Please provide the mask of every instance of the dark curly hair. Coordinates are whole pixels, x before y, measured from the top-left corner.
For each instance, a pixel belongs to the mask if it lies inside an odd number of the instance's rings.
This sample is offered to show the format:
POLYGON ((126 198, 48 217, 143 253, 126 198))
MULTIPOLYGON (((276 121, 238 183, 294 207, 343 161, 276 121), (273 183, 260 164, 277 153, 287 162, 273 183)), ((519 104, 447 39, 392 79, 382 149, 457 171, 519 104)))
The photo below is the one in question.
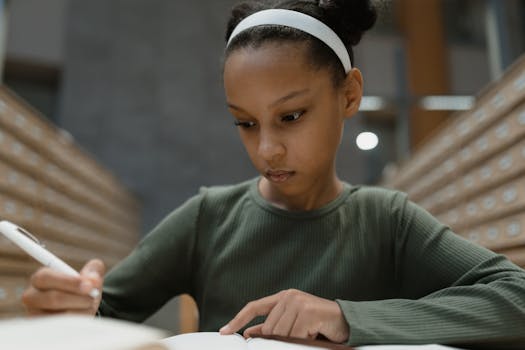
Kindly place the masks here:
MULTIPOLYGON (((365 31, 369 29, 375 24, 377 17, 377 12, 370 0, 261 0, 241 2, 232 9, 230 18, 227 25, 226 36, 226 42, 235 28, 243 19, 256 12, 267 9, 286 9, 301 12, 320 20, 333 30, 341 38, 347 49, 353 64, 354 60, 352 47, 359 43, 365 31)), ((251 28, 242 32, 232 40, 225 52, 225 59, 234 51, 239 48, 248 47, 256 48, 267 42, 303 42, 307 45, 309 61, 316 70, 325 67, 332 71, 335 85, 338 86, 346 76, 343 66, 337 56, 326 44, 304 32, 289 27, 270 25, 264 25, 251 28)))

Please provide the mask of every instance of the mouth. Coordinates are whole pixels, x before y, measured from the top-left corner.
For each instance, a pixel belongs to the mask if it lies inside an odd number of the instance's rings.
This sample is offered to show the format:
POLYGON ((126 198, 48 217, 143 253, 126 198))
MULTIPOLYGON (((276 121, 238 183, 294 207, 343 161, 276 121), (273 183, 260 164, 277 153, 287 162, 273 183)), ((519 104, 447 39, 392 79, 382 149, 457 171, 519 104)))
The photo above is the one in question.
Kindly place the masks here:
POLYGON ((269 180, 275 183, 282 183, 286 181, 294 175, 295 175, 295 171, 275 170, 267 170, 265 174, 265 177, 269 180))

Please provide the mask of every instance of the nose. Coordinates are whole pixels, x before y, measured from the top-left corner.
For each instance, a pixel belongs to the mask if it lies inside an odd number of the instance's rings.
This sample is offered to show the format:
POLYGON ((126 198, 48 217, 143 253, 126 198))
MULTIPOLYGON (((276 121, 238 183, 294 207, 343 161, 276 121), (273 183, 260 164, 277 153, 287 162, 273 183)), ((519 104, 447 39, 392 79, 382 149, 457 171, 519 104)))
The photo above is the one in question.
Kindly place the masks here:
POLYGON ((265 161, 270 162, 277 160, 285 155, 286 149, 284 145, 281 141, 278 136, 273 133, 266 131, 262 132, 261 130, 259 141, 258 152, 260 157, 264 159, 265 161))

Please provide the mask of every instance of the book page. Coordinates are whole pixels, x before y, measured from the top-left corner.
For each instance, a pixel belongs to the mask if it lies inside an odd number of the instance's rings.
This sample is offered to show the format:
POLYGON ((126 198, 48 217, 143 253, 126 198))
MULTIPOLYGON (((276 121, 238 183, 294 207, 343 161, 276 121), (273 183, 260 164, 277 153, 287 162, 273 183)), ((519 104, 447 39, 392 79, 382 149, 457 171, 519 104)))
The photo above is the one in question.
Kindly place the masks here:
POLYGON ((454 350, 452 349, 461 350, 457 348, 434 344, 426 345, 384 345, 364 346, 352 348, 341 344, 337 344, 326 341, 285 338, 279 337, 283 339, 251 338, 247 340, 249 350, 262 350, 266 349, 273 350, 325 350, 329 349, 336 350, 346 350, 350 349, 359 350, 454 350))
POLYGON ((461 349, 440 345, 433 344, 429 345, 381 345, 367 346, 357 347, 356 350, 444 350, 461 349))
POLYGON ((149 327, 123 321, 86 316, 73 315, 53 316, 31 318, 24 318, 0 321, 0 349, 30 350, 117 350, 140 350, 167 349, 156 341, 166 336, 165 332, 149 327))
POLYGON ((221 335, 217 332, 201 332, 197 333, 191 333, 183 334, 163 339, 161 342, 171 350, 211 350, 209 349, 218 350, 247 350, 248 348, 245 340, 240 334, 226 335, 221 335))
MULTIPOLYGON (((340 344, 333 344, 322 341, 304 341, 304 343, 311 342, 313 344, 305 344, 293 343, 293 338, 288 341, 260 338, 250 338, 246 341, 240 334, 228 335, 221 335, 217 332, 203 332, 199 333, 191 333, 174 336, 160 341, 171 350, 275 350, 304 350, 353 349, 340 344)), ((449 350, 457 348, 438 345, 375 345, 373 346, 365 346, 353 348, 356 350, 449 350)))
POLYGON ((309 345, 299 344, 281 341, 271 339, 257 338, 250 338, 248 341, 248 349, 251 350, 326 350, 326 347, 320 347, 313 345, 309 345))

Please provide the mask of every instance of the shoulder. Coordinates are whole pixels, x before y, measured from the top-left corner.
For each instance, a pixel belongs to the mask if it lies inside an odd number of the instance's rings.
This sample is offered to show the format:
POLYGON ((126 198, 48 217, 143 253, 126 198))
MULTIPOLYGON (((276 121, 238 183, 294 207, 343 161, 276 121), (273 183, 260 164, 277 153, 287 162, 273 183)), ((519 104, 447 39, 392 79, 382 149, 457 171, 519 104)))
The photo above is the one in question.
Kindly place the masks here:
POLYGON ((252 179, 237 184, 205 187, 207 186, 200 187, 199 196, 201 199, 201 210, 206 212, 210 210, 216 214, 223 211, 228 212, 241 203, 245 202, 249 195, 250 189, 253 185, 256 179, 252 179))
POLYGON ((347 200, 350 211, 356 213, 361 220, 370 224, 375 223, 380 227, 390 227, 393 229, 403 222, 415 212, 425 211, 413 203, 409 201, 406 193, 399 191, 376 186, 354 186, 354 190, 347 200))
POLYGON ((406 193, 399 191, 376 186, 368 186, 360 185, 358 186, 353 186, 353 191, 349 199, 352 202, 357 205, 366 209, 377 208, 392 210, 402 209, 402 207, 407 203, 407 197, 406 193))
POLYGON ((237 199, 244 196, 249 192, 250 188, 255 180, 251 179, 237 184, 228 185, 212 186, 202 186, 199 191, 199 195, 203 197, 205 201, 210 202, 215 202, 219 201, 221 202, 233 200, 237 199))
POLYGON ((360 191, 356 191, 357 204, 362 207, 360 212, 368 218, 374 217, 382 224, 389 223, 393 230, 402 234, 409 234, 414 233, 418 235, 425 233, 431 234, 442 231, 448 227, 441 222, 424 208, 416 203, 412 202, 404 192, 377 187, 365 187, 360 191), (419 227, 415 231, 414 227, 419 227))
POLYGON ((223 217, 228 215, 236 204, 242 202, 242 198, 246 196, 249 191, 251 183, 256 180, 250 180, 238 184, 232 185, 201 187, 198 193, 189 199, 180 206, 171 211, 159 224, 157 227, 162 229, 162 231, 170 231, 177 230, 182 227, 190 228, 198 225, 203 219, 208 220, 214 217, 223 217))

